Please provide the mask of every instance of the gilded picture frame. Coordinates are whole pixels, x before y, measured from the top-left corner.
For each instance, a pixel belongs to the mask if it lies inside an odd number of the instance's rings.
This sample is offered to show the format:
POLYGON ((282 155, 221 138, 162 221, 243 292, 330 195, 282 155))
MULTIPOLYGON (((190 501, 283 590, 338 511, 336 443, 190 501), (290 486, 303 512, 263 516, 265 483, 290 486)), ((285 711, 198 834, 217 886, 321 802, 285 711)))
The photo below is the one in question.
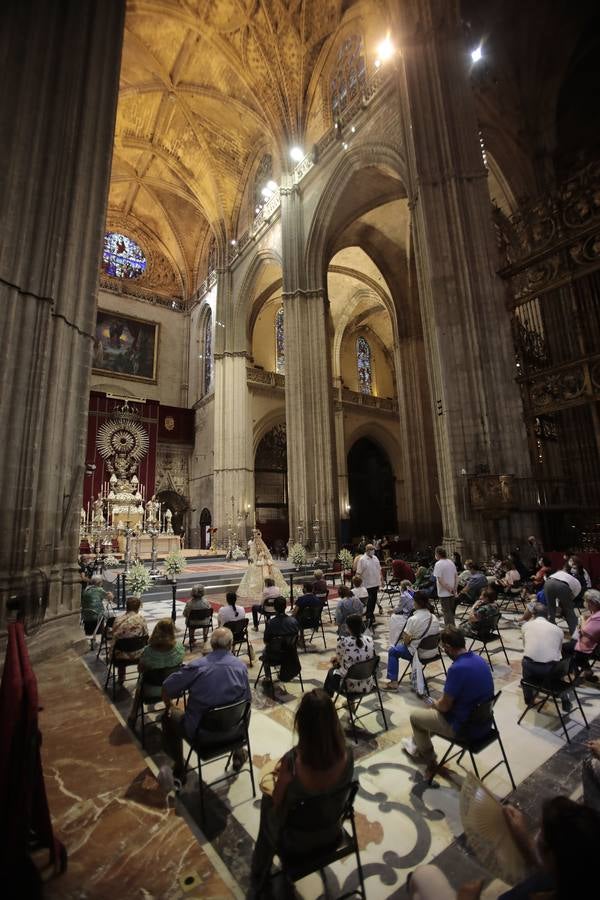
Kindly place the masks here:
POLYGON ((136 318, 115 313, 109 310, 98 309, 97 313, 92 367, 94 373, 149 383, 156 383, 157 379, 159 336, 159 323, 136 318))

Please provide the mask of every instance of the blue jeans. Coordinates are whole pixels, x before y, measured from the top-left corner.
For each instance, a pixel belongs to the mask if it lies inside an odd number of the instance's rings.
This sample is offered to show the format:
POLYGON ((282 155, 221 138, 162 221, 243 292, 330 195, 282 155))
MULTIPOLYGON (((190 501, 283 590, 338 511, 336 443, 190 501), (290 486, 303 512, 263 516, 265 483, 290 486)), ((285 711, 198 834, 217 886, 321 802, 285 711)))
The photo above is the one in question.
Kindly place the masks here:
POLYGON ((400 643, 391 647, 388 652, 387 678, 392 681, 397 681, 399 669, 399 660, 403 659, 410 662, 412 661, 412 655, 406 645, 402 643, 400 643))

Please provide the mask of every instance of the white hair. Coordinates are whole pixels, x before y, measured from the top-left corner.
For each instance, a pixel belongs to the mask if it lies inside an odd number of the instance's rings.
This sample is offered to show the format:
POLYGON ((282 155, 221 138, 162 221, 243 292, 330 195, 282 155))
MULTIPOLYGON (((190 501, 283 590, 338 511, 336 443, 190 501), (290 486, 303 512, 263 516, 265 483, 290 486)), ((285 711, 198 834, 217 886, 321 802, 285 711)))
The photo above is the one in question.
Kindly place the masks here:
POLYGON ((584 595, 584 601, 591 603, 600 608, 600 591, 593 589, 588 589, 584 595))
POLYGON ((215 629, 212 633, 210 641, 212 650, 228 650, 231 648, 233 640, 233 634, 231 630, 227 628, 220 627, 215 629))
POLYGON ((102 575, 98 574, 94 574, 91 578, 91 583, 93 584, 100 585, 103 583, 103 579, 102 575))
POLYGON ((205 591, 204 586, 200 584, 197 584, 193 586, 191 593, 192 597, 199 598, 204 596, 205 591))

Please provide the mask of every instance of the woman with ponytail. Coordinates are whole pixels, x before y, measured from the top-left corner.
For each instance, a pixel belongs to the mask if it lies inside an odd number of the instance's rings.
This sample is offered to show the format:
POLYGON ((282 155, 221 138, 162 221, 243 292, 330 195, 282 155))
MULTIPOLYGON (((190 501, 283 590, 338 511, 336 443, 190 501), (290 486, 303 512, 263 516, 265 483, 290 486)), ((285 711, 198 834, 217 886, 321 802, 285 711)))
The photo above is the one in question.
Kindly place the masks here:
MULTIPOLYGON (((352 614, 346 619, 347 634, 339 636, 337 642, 336 655, 331 660, 332 666, 327 675, 324 686, 325 691, 332 696, 337 692, 341 680, 352 665, 372 659, 375 654, 373 639, 370 633, 364 632, 364 625, 362 615, 352 614)), ((374 686, 373 677, 363 680, 349 680, 344 683, 347 691, 357 693, 369 693, 374 686)))
POLYGON ((218 621, 219 627, 223 627, 227 623, 233 621, 241 621, 246 618, 246 612, 244 607, 236 605, 237 597, 236 592, 228 592, 226 595, 226 606, 221 607, 218 613, 218 621))

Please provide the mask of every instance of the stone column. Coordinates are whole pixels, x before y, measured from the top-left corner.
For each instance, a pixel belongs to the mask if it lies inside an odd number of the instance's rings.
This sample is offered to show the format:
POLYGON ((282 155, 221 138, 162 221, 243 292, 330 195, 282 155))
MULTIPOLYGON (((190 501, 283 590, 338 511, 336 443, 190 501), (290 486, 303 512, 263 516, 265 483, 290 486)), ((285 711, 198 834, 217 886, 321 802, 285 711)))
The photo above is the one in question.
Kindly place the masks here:
POLYGON ((0 331, 3 337, 0 364, 0 535, 0 618, 4 621, 5 600, 22 578, 40 570, 50 582, 50 614, 58 616, 79 608, 80 594, 77 561, 90 375, 98 280, 112 152, 125 7, 123 0, 100 5, 92 0, 23 0, 3 4, 0 55, 4 61, 0 121, 0 331))
MULTIPOLYGON (((247 382, 247 350, 234 345, 233 306, 231 299, 231 275, 227 270, 219 271, 217 285, 216 321, 224 323, 225 328, 216 328, 214 338, 214 383, 215 387, 214 416, 214 512, 213 525, 219 529, 216 536, 218 547, 227 546, 228 518, 232 518, 234 536, 237 531, 237 512, 247 504, 254 509, 254 474, 252 432, 250 417, 250 400, 247 382)), ((253 523, 248 520, 246 526, 251 527, 253 523)))
MULTIPOLYGON (((419 289, 432 400, 444 539, 449 549, 483 550, 481 523, 469 506, 464 473, 527 475, 530 468, 520 400, 515 382, 514 355, 502 286, 495 271, 497 259, 486 173, 481 152, 473 97, 468 78, 469 57, 463 42, 458 4, 437 0, 409 0, 398 5, 401 28, 400 90, 409 177, 409 202, 412 210, 419 289)), ((523 525, 515 520, 513 532, 523 525)))
POLYGON ((301 198, 297 187, 284 179, 281 188, 281 210, 283 257, 283 299, 285 310, 286 381, 286 414, 289 518, 291 537, 296 540, 298 523, 303 520, 307 539, 312 540, 312 524, 316 514, 321 526, 320 546, 332 552, 337 548, 338 508, 331 356, 332 338, 326 289, 308 290, 302 269, 303 249, 301 198))

